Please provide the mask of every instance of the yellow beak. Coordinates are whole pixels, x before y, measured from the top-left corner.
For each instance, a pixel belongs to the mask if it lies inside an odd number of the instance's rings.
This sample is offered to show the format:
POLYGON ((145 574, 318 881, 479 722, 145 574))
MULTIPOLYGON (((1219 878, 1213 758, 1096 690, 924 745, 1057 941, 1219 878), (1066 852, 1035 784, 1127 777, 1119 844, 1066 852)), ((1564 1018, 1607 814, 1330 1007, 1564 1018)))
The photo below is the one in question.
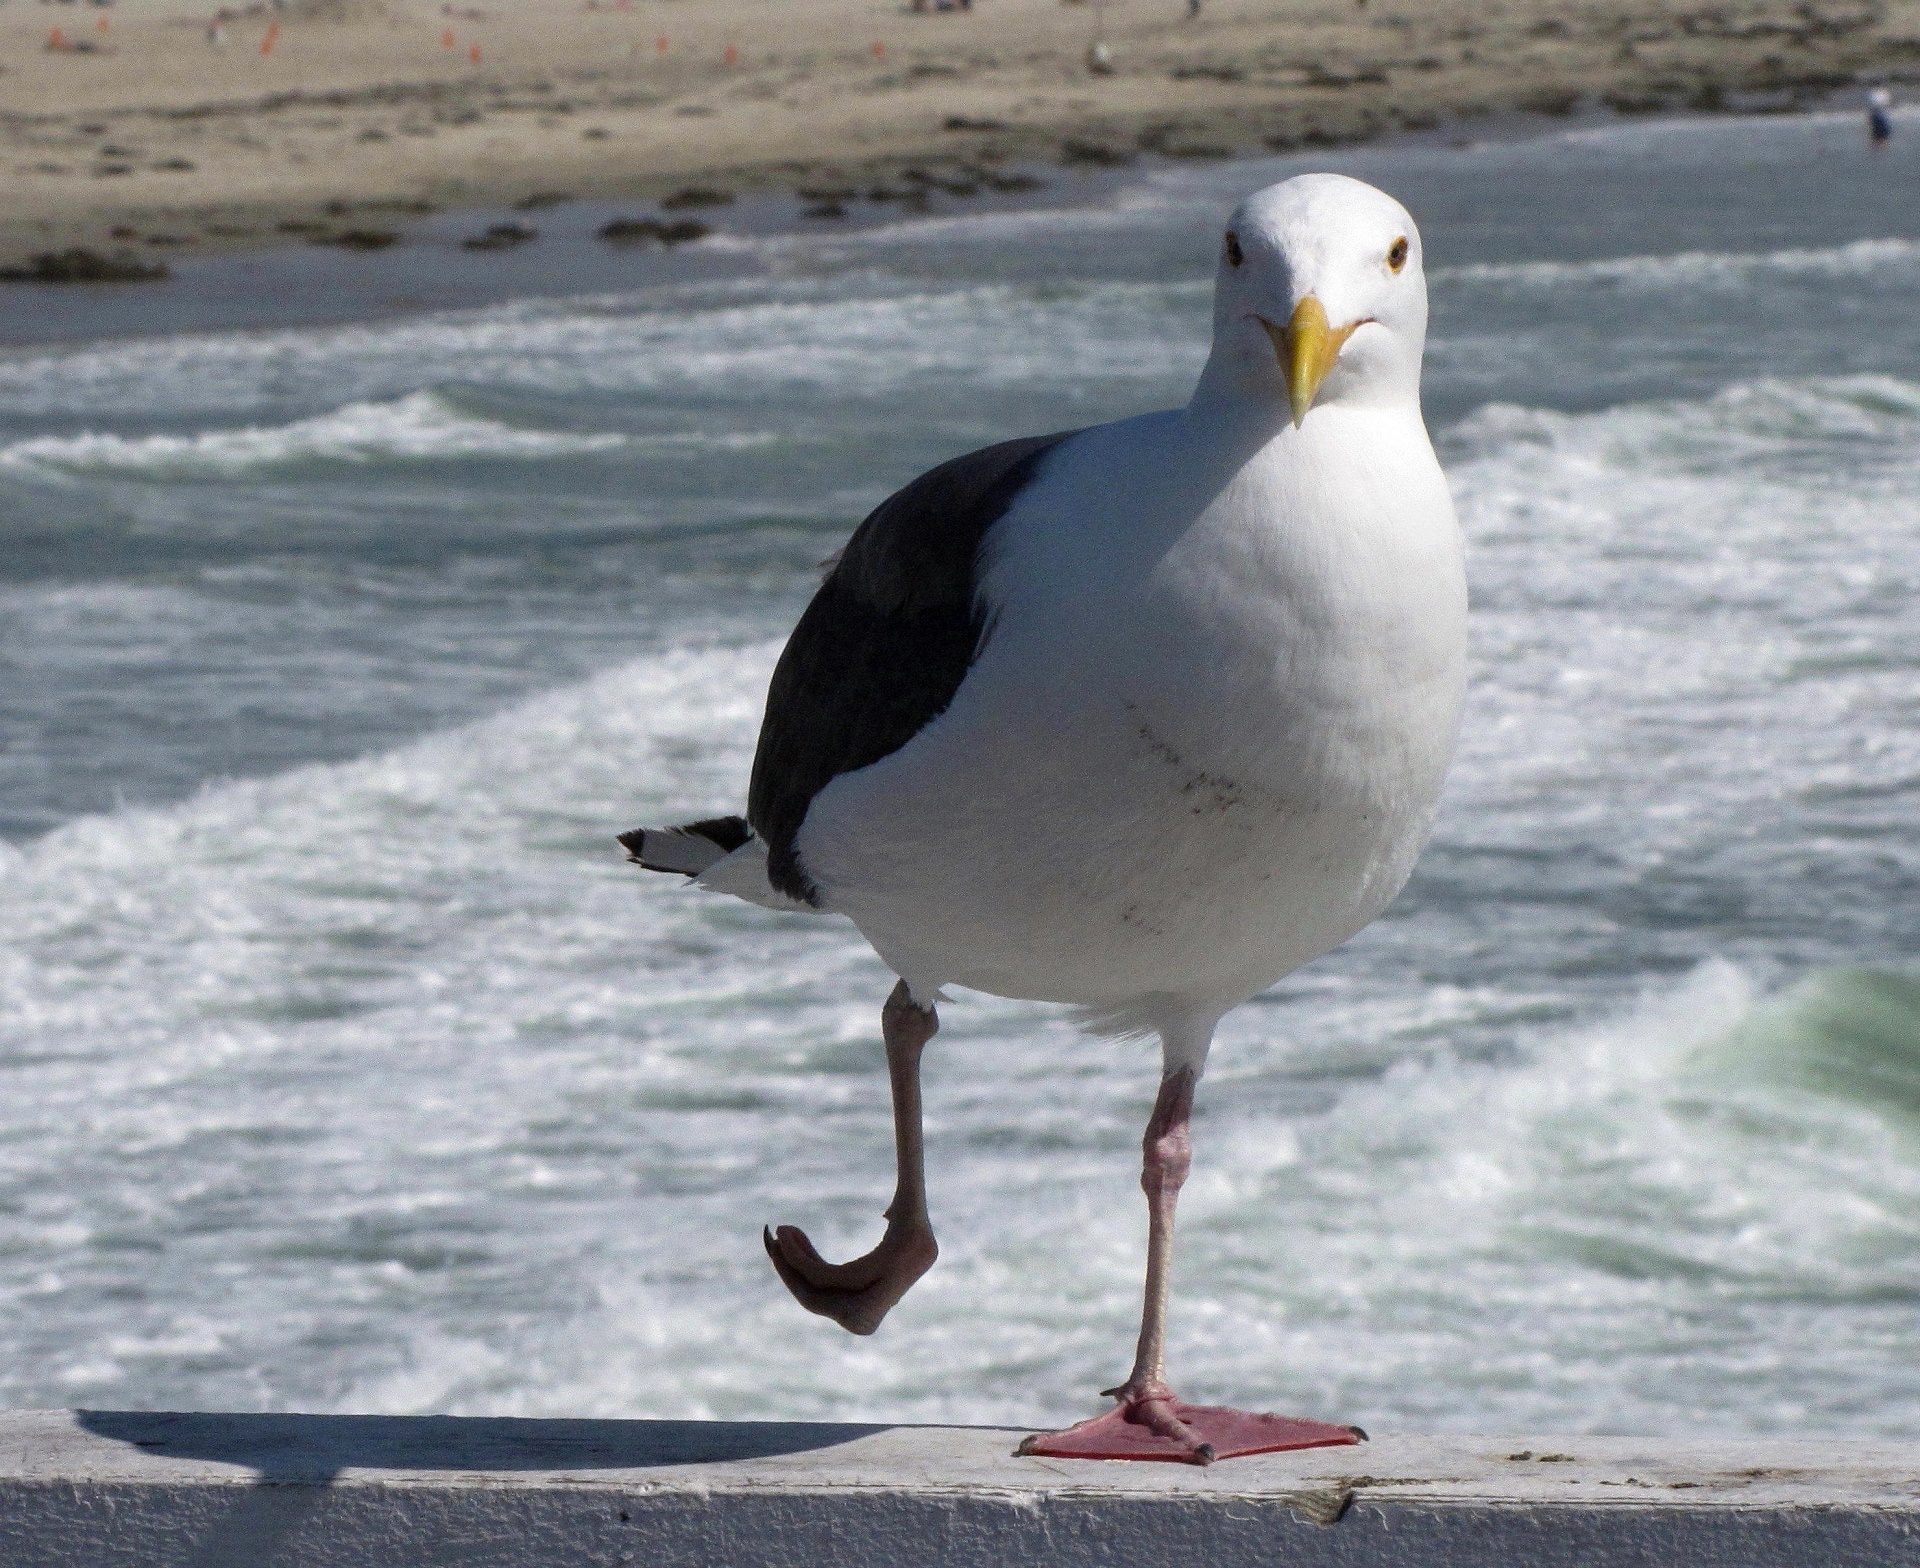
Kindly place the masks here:
POLYGON ((1295 428, 1300 426, 1346 341, 1359 323, 1336 329, 1330 326, 1323 305, 1310 293, 1298 302, 1286 327, 1281 329, 1261 318, 1287 376, 1289 399, 1295 428))

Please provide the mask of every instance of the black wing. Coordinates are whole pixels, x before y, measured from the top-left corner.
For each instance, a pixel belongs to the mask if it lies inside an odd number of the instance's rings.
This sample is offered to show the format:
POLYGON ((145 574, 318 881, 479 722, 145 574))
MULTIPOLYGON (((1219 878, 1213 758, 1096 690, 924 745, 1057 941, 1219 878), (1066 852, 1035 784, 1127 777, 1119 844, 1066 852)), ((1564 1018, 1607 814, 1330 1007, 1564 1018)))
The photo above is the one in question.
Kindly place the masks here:
POLYGON ((1035 474, 1044 456, 1072 432, 1001 443, 960 457, 931 470, 882 503, 854 532, 794 630, 773 675, 749 789, 748 820, 769 848, 769 879, 782 893, 815 904, 819 892, 799 859, 793 842, 815 795, 836 776, 865 767, 898 749, 947 708, 981 646, 986 628, 976 600, 977 562, 983 538, 1035 474))

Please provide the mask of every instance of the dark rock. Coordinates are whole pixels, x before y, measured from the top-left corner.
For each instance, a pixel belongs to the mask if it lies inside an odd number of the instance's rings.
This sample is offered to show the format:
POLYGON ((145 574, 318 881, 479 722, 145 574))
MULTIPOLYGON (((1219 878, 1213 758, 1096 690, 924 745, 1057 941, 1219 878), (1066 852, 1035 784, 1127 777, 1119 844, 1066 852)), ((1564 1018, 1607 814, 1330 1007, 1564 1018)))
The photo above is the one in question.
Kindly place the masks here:
POLYGON ((1068 165, 1115 167, 1131 164, 1137 156, 1131 151, 1100 143, 1076 139, 1068 139, 1061 144, 1061 161, 1068 165))
POLYGON ((488 251, 512 249, 538 238, 538 231, 526 225, 507 223, 490 226, 483 234, 470 236, 462 241, 463 248, 476 251, 488 251))
POLYGON ((163 280, 171 276, 166 264, 116 256, 112 258, 84 248, 73 248, 60 252, 40 253, 30 258, 25 265, 0 268, 0 282, 53 283, 138 282, 163 280))
POLYGON ((700 187, 688 187, 663 198, 659 204, 664 210, 679 210, 730 205, 735 201, 734 193, 726 190, 700 187))
POLYGON ((540 210, 562 204, 572 199, 571 193, 563 192, 535 192, 512 203, 513 210, 528 211, 540 210))
POLYGON ((1311 87, 1332 88, 1343 88, 1359 84, 1384 85, 1388 79, 1384 71, 1377 68, 1364 68, 1353 71, 1340 71, 1315 63, 1308 66, 1305 84, 1311 87))
POLYGON ((808 205, 803 211, 803 216, 818 219, 839 219, 846 217, 846 208, 841 201, 820 201, 808 205))
POLYGON ((981 131, 998 131, 1007 129, 1007 122, 989 118, 981 118, 953 115, 946 118, 943 123, 943 128, 948 131, 958 132, 981 131))
POLYGON ((598 237, 611 244, 627 246, 654 243, 673 245, 702 239, 712 232, 709 226, 694 220, 669 220, 647 219, 615 219, 598 230, 598 237))
POLYGON ((1517 101, 1517 106, 1525 112, 1553 116, 1565 116, 1570 114, 1578 107, 1582 95, 1576 90, 1547 88, 1523 94, 1517 101))
POLYGON ((390 231, 368 230, 349 230, 335 234, 315 236, 312 242, 353 250, 371 251, 389 248, 398 242, 398 235, 390 231))

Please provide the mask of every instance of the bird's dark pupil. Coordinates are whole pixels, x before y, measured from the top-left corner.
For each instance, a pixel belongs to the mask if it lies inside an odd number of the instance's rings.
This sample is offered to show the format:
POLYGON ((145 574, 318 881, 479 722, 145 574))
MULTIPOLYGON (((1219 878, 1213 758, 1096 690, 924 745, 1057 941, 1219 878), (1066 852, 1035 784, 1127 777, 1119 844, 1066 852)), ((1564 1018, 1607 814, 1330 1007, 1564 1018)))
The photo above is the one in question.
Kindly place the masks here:
POLYGON ((1396 241, 1390 250, 1388 258, 1390 267, 1396 271, 1403 267, 1408 257, 1408 243, 1404 238, 1396 241))
POLYGON ((1243 264, 1243 253, 1236 234, 1230 231, 1225 235, 1225 255, 1230 265, 1236 268, 1243 264))

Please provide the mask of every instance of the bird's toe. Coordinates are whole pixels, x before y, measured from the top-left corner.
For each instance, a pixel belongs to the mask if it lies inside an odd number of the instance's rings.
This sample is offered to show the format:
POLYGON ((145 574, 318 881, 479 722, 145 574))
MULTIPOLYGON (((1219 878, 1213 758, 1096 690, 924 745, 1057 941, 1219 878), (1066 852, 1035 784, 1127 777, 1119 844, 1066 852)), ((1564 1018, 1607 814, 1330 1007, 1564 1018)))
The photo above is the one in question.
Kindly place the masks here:
POLYGON ((905 1236, 890 1227, 887 1237, 871 1252, 846 1264, 832 1264, 822 1259, 803 1231, 789 1225, 763 1231, 763 1243, 779 1277, 803 1308, 831 1319, 858 1336, 874 1333, 890 1310, 931 1266, 939 1251, 930 1230, 918 1229, 905 1236))

